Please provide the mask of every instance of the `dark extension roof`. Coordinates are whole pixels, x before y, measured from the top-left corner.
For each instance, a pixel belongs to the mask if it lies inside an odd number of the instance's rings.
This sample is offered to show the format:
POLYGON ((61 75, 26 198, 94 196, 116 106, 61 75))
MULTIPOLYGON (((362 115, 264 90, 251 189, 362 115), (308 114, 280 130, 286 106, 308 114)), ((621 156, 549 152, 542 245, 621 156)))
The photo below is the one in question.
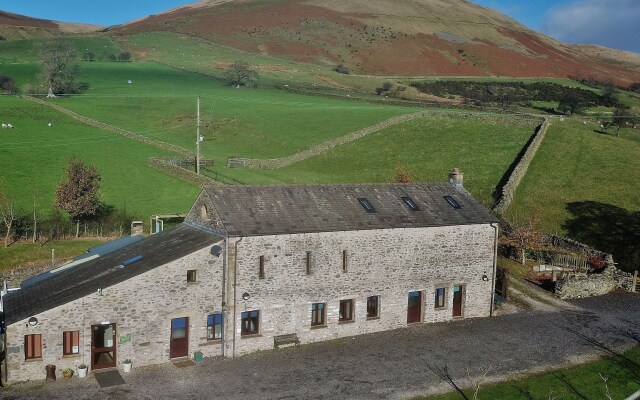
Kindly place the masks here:
POLYGON ((183 223, 172 229, 149 237, 141 241, 129 245, 119 250, 85 263, 80 266, 57 273, 47 279, 20 290, 10 292, 3 298, 4 304, 5 321, 7 326, 24 319, 97 292, 100 288, 104 289, 178 259, 222 240, 223 238, 207 231, 183 223), (143 256, 143 258, 122 268, 115 268, 137 256, 143 256))
POLYGON ((292 185, 288 186, 211 186, 203 189, 210 198, 224 228, 229 236, 255 236, 294 233, 303 233, 400 228, 428 227, 479 224, 497 222, 497 218, 479 203, 464 189, 458 190, 448 183, 436 184, 416 183, 409 184, 292 185), (410 197, 421 211, 413 211, 401 198, 410 197), (367 212, 359 201, 365 197, 376 212, 367 212), (450 196, 462 206, 455 210, 443 196, 450 196))

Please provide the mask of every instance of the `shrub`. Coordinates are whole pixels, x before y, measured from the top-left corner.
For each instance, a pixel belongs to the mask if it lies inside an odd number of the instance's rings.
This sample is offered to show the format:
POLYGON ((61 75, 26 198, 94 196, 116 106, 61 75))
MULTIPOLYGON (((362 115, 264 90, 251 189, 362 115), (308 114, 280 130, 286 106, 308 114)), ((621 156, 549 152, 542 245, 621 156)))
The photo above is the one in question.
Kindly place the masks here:
POLYGON ((339 64, 334 67, 334 71, 343 74, 350 74, 350 69, 342 64, 339 64))

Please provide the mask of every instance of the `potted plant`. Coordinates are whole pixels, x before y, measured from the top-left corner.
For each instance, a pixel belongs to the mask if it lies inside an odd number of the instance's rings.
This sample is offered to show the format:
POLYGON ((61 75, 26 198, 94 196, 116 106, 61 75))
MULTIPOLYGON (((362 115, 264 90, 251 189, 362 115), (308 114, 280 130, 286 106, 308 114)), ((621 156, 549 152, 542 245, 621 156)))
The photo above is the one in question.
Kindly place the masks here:
POLYGON ((85 364, 81 364, 77 366, 78 372, 78 376, 79 378, 83 378, 87 376, 87 371, 88 369, 86 365, 85 364))
POLYGON ((194 361, 199 362, 203 361, 204 355, 203 357, 203 353, 200 351, 195 351, 194 354, 194 361))
POLYGON ((62 372, 63 376, 66 380, 70 380, 72 377, 74 373, 74 370, 70 368, 64 368, 62 372))
POLYGON ((124 372, 127 373, 131 372, 132 364, 132 363, 131 359, 125 359, 123 363, 124 372))

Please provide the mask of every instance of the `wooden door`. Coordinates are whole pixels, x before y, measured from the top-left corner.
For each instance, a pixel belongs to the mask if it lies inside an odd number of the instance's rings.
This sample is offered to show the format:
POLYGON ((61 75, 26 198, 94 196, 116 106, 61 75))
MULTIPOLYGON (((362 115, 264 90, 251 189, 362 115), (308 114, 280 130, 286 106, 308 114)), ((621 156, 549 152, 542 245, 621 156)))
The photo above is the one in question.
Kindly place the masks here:
POLYGON ((174 358, 187 357, 189 354, 188 344, 189 345, 189 317, 183 317, 181 318, 176 318, 171 320, 170 356, 170 358, 174 358))
POLYGON ((421 321, 421 315, 422 293, 419 291, 409 292, 408 298, 407 319, 407 323, 415 323, 421 321))
POLYGON ((116 336, 116 323, 110 324, 92 325, 91 348, 91 369, 113 368, 116 367, 117 361, 116 336))
POLYGON ((464 292, 465 287, 461 285, 458 285, 453 288, 454 293, 453 298, 453 312, 452 317, 462 317, 463 315, 464 292))

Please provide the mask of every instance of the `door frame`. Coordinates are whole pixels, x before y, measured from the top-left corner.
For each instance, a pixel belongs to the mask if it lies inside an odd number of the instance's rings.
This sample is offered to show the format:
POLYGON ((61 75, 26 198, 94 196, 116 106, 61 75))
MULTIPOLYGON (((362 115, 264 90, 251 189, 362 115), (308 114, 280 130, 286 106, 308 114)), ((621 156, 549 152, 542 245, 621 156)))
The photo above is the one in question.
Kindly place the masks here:
POLYGON ((465 303, 466 293, 466 284, 455 284, 452 289, 453 293, 452 300, 452 318, 463 318, 464 316, 465 303), (460 293, 460 315, 455 315, 456 311, 456 305, 455 307, 456 299, 456 287, 458 287, 461 289, 457 292, 460 293))
POLYGON ((186 317, 171 318, 170 323, 170 359, 188 357, 189 355, 189 323, 190 319, 187 315, 186 317), (180 339, 186 340, 186 349, 184 355, 174 355, 175 350, 174 349, 174 343, 173 345, 174 340, 172 336, 173 332, 172 323, 174 319, 182 319, 186 320, 185 323, 185 337, 180 339))
POLYGON ((410 324, 419 323, 423 321, 423 315, 422 317, 423 309, 423 291, 419 290, 414 290, 416 291, 412 291, 408 292, 407 297, 407 324, 410 324), (411 298, 411 293, 418 293, 418 307, 417 305, 418 311, 418 319, 415 321, 411 321, 409 320, 410 316, 409 311, 409 304, 408 304, 411 298))
POLYGON ((109 368, 115 368, 117 364, 117 343, 116 339, 117 335, 117 323, 110 323, 108 324, 95 324, 91 325, 91 362, 90 364, 91 370, 95 370, 109 368), (96 329, 93 327, 105 327, 107 326, 111 326, 113 330, 113 345, 110 347, 102 347, 98 348, 94 346, 95 340, 95 335, 96 329), (99 365, 95 363, 95 355, 99 352, 113 352, 112 363, 104 365, 99 365))

